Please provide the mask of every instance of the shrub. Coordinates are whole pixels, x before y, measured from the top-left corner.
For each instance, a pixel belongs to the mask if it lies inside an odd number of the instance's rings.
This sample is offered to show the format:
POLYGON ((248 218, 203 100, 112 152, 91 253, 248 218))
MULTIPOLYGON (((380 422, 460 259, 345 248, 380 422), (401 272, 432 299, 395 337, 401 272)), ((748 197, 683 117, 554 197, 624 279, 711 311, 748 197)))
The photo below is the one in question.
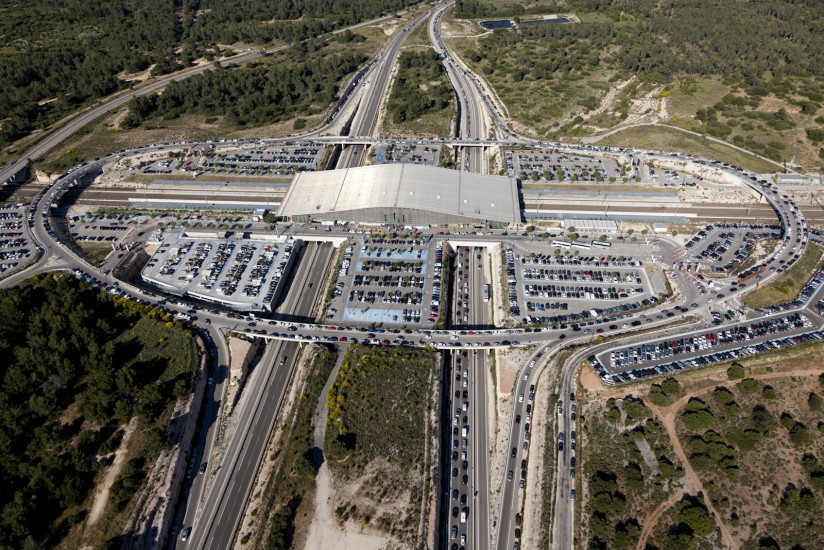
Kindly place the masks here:
POLYGON ((716 402, 723 405, 727 405, 735 401, 733 393, 728 389, 724 387, 717 387, 713 392, 712 396, 716 402))
POLYGON ((681 416, 682 420, 687 428, 694 431, 702 430, 714 425, 715 419, 711 412, 703 401, 699 399, 693 398, 689 402, 684 413, 681 416))
POLYGON ((736 380, 744 378, 745 372, 744 367, 740 364, 734 361, 727 370, 727 375, 729 380, 736 380))
POLYGON ((669 377, 661 383, 661 388, 665 394, 671 397, 679 395, 683 392, 679 382, 673 377, 669 377))
POLYGON ((750 378, 739 381, 738 387, 742 392, 747 393, 754 393, 761 389, 761 384, 757 380, 750 378))
POLYGON ((714 518, 710 515, 708 510, 701 499, 682 501, 678 515, 678 521, 684 523, 694 533, 699 536, 707 536, 715 527, 715 523, 714 518))
POLYGON ((812 411, 821 411, 824 406, 824 399, 816 393, 810 392, 808 399, 808 405, 812 411))
POLYGON ((657 406, 665 407, 671 404, 673 402, 671 400, 659 384, 653 384, 650 389, 649 398, 651 402, 657 406))

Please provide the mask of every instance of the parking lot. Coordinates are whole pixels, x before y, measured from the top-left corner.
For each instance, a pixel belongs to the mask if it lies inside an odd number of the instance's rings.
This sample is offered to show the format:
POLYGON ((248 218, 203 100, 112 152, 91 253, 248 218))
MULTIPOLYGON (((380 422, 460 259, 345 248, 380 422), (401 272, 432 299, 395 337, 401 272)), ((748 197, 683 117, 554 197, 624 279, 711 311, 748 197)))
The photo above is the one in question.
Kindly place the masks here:
POLYGON ((443 265, 443 241, 436 241, 427 236, 390 234, 384 235, 353 237, 346 243, 342 260, 326 316, 331 321, 361 324, 389 324, 412 325, 435 323, 440 313, 441 281, 443 265))
POLYGON ((164 236, 163 241, 144 268, 142 274, 144 280, 168 292, 181 295, 185 294, 205 301, 219 303, 225 306, 256 311, 268 310, 276 299, 291 265, 296 244, 282 240, 259 240, 255 239, 190 237, 183 232, 164 236))
POLYGON ((202 157, 192 161, 192 166, 202 170, 207 173, 220 174, 233 174, 257 176, 275 175, 290 176, 299 171, 312 171, 316 170, 322 148, 318 146, 274 146, 239 150, 223 151, 218 148, 212 157, 205 153, 202 157))
POLYGON ((506 151, 504 158, 507 174, 512 177, 518 177, 523 181, 577 183, 597 182, 626 183, 642 182, 655 184, 661 187, 697 187, 694 176, 674 170, 656 170, 645 165, 630 155, 626 162, 619 163, 617 156, 594 156, 546 151, 506 151))
POLYGON ((29 241, 23 226, 25 217, 25 207, 15 205, 1 205, 0 210, 0 274, 18 267, 29 259, 34 251, 29 241))
MULTIPOLYGON (((507 245, 504 250, 509 312, 520 323, 554 326, 571 325, 585 326, 601 324, 607 319, 619 318, 634 310, 651 305, 658 300, 653 295, 653 287, 641 261, 630 256, 609 255, 605 250, 585 250, 576 255, 567 249, 544 242, 517 246, 507 245)), ((590 333, 594 329, 583 329, 590 333)))
POLYGON ((621 176, 625 175, 631 178, 636 174, 632 171, 627 171, 623 173, 616 160, 606 157, 595 157, 558 153, 507 151, 505 157, 507 168, 509 175, 518 177, 523 180, 534 179, 541 181, 575 182, 604 181, 612 177, 619 181, 621 176))
POLYGON ((78 242, 97 242, 113 244, 117 244, 121 242, 135 229, 126 215, 100 214, 90 214, 86 216, 73 216, 66 218, 71 236, 78 242))
POLYGON ((589 357, 590 363, 606 385, 611 385, 730 360, 758 353, 821 339, 824 334, 814 330, 813 323, 804 312, 789 312, 772 318, 742 322, 716 329, 692 332, 643 344, 638 344, 605 351, 589 357))
POLYGON ((322 151, 322 146, 273 146, 252 145, 244 147, 216 144, 202 145, 198 144, 186 150, 176 152, 172 157, 148 160, 140 163, 137 167, 145 174, 188 174, 197 176, 202 174, 254 176, 290 176, 299 171, 315 171, 322 151))
POLYGON ((399 144, 394 144, 377 146, 375 159, 377 164, 396 163, 408 163, 426 165, 437 166, 440 146, 436 145, 399 144))
POLYGON ((710 225, 700 231, 684 245, 689 254, 687 262, 701 264, 706 269, 714 273, 730 274, 746 264, 749 257, 755 250, 758 241, 768 239, 780 239, 781 232, 779 227, 761 225, 757 226, 747 226, 723 224, 719 225, 710 225))

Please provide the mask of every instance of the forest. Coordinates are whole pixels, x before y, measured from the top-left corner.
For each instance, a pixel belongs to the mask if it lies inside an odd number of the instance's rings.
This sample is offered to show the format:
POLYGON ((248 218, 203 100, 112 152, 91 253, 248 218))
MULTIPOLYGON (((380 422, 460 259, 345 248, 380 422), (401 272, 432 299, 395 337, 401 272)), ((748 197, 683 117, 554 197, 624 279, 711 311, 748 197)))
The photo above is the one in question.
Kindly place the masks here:
POLYGON ((0 481, 3 488, 0 498, 0 548, 53 547, 86 516, 84 504, 94 487, 95 476, 111 462, 111 453, 119 447, 125 425, 135 416, 143 441, 139 448, 130 448, 130 460, 110 491, 109 505, 115 513, 123 511, 145 479, 147 467, 167 444, 171 408, 176 399, 190 395, 197 353, 191 334, 156 310, 125 299, 115 300, 95 287, 63 275, 38 276, 17 287, 0 291, 0 354, 7 359, 0 363, 0 481))
POLYGON ((394 122, 398 123, 414 120, 427 113, 444 109, 448 107, 453 97, 453 90, 446 80, 446 73, 443 65, 435 51, 431 48, 423 51, 405 51, 401 53, 398 62, 398 72, 388 104, 388 110, 394 122), (431 85, 432 82, 439 82, 439 85, 431 85), (426 89, 422 89, 421 84, 427 85, 426 89))
POLYGON ((134 98, 129 105, 129 111, 122 124, 122 128, 135 128, 152 116, 175 117, 183 113, 210 116, 225 115, 228 123, 238 126, 270 124, 287 119, 297 114, 313 114, 311 108, 324 109, 336 98, 341 79, 356 70, 366 58, 352 54, 339 54, 331 56, 317 56, 290 66, 262 64, 232 69, 218 68, 187 79, 170 83, 162 93, 134 98))
MULTIPOLYGON (((540 25, 519 28, 517 32, 497 31, 495 40, 478 52, 495 67, 495 57, 503 54, 509 45, 520 41, 539 39, 546 43, 561 42, 571 49, 566 52, 579 57, 589 55, 597 62, 602 52, 615 51, 611 59, 625 69, 649 78, 668 79, 676 74, 711 75, 742 79, 753 85, 774 77, 824 74, 824 15, 817 0, 777 0, 738 2, 727 0, 673 0, 662 4, 656 0, 570 0, 562 5, 566 11, 596 12, 600 21, 569 25, 540 25)), ((551 56, 529 62, 526 70, 538 78, 546 77, 546 69, 571 71, 577 64, 551 56)))
POLYGON ((416 0, 373 0, 317 2, 306 0, 248 0, 241 2, 226 0, 114 0, 106 2, 79 0, 8 0, 0 4, 0 103, 0 147, 36 129, 43 128, 88 102, 115 92, 127 86, 118 76, 121 72, 133 73, 152 68, 152 74, 160 75, 191 65, 196 58, 213 59, 218 53, 218 44, 227 45, 242 42, 265 46, 276 42, 293 42, 386 14, 413 4, 416 0))

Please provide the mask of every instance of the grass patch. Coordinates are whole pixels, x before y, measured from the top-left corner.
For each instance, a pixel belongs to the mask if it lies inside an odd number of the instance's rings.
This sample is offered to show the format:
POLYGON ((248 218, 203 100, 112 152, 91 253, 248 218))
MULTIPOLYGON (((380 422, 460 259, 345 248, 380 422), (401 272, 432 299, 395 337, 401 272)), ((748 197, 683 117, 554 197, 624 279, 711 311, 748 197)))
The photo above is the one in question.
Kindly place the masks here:
POLYGON ((108 255, 112 252, 111 244, 100 244, 80 241, 76 241, 77 246, 87 258, 90 263, 99 268, 103 263, 108 255))
POLYGON ((810 243, 804 253, 794 265, 774 280, 745 296, 742 302, 754 309, 766 307, 793 300, 824 263, 824 248, 818 244, 810 243))
POLYGON ((443 65, 432 47, 421 49, 408 49, 402 52, 398 61, 398 70, 387 102, 387 127, 388 133, 423 135, 436 137, 450 135, 451 122, 455 114, 454 95, 451 85, 443 65))
POLYGON ((690 153, 724 162, 759 173, 772 173, 780 170, 779 166, 727 146, 707 139, 670 128, 655 126, 643 126, 626 129, 606 137, 598 142, 598 145, 621 147, 633 147, 690 153))
POLYGON ((327 397, 328 421, 324 450, 329 466, 339 482, 359 484, 357 502, 340 502, 335 514, 341 522, 350 519, 376 526, 400 540, 411 543, 418 538, 418 527, 429 458, 425 452, 428 416, 431 410, 432 384, 435 377, 436 354, 422 350, 352 345, 348 351, 335 382, 327 397))
POLYGON ((685 77, 675 81, 671 87, 671 93, 668 98, 667 107, 673 123, 685 122, 693 119, 697 110, 719 102, 723 96, 730 92, 730 87, 722 82, 717 78, 706 77, 702 78, 693 78, 685 77))

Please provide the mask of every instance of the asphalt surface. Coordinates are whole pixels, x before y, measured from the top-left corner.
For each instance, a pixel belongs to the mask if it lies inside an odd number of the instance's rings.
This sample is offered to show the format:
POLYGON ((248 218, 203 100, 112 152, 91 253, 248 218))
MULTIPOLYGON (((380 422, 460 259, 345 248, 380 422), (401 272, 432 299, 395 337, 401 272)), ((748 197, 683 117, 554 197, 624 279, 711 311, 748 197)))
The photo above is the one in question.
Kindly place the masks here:
MULTIPOLYGON (((209 488, 200 478, 192 481, 184 525, 195 522, 190 544, 203 548, 228 548, 237 533, 237 527, 282 398, 300 341, 361 337, 363 332, 353 327, 333 327, 302 322, 315 298, 325 269, 313 268, 315 261, 300 262, 293 287, 287 295, 285 307, 296 316, 290 321, 266 321, 264 338, 273 339, 265 359, 257 368, 258 383, 240 412, 238 428, 226 446, 226 452, 218 470, 209 488), (313 277, 316 282, 310 291, 308 283, 313 277), (279 357, 289 356, 281 367, 279 357)), ((521 369, 514 392, 513 419, 520 413, 522 422, 512 422, 508 450, 516 446, 516 458, 508 458, 506 471, 513 470, 512 482, 503 474, 497 546, 505 550, 514 546, 514 516, 520 509, 520 461, 529 456, 522 446, 527 438, 525 408, 530 404, 529 391, 536 370, 549 353, 564 344, 591 340, 591 336, 570 334, 567 330, 544 330, 529 333, 522 329, 477 330, 472 336, 455 331, 414 330, 411 336, 396 336, 408 340, 408 345, 433 345, 441 349, 467 348, 468 356, 483 357, 487 354, 478 348, 502 346, 501 340, 517 340, 522 345, 533 343, 543 345, 521 369)), ((559 429, 566 434, 564 450, 559 454, 553 542, 557 548, 573 548, 574 501, 569 500, 574 481, 570 475, 572 419, 570 398, 578 365, 587 355, 632 341, 651 342, 670 335, 671 327, 661 328, 671 320, 666 318, 641 325, 642 332, 632 328, 609 331, 604 336, 623 335, 624 339, 580 352, 563 365, 561 394, 563 399, 559 429)), ((61 245, 46 225, 50 213, 48 205, 61 185, 77 175, 77 171, 42 192, 42 199, 33 201, 31 234, 42 250, 42 257, 33 267, 4 279, 0 285, 7 288, 35 272, 56 269, 79 269, 108 284, 118 283, 125 294, 156 303, 144 290, 100 273, 61 245)), ((773 268, 783 259, 789 266, 803 251, 808 238, 803 213, 789 199, 745 179, 748 184, 766 197, 787 233, 784 243, 775 254, 773 268)), ((779 275, 778 271, 763 270, 760 281, 752 278, 722 299, 715 300, 712 294, 699 294, 675 265, 679 247, 662 238, 662 252, 665 264, 672 258, 672 273, 684 292, 678 303, 697 303, 690 313, 706 317, 708 310, 735 304, 740 294, 779 275)), ((214 422, 225 382, 219 368, 204 417, 208 425, 193 456, 209 457, 214 439, 214 422)), ((223 339, 221 331, 249 332, 249 323, 205 312, 197 322, 211 321, 208 331, 216 343, 223 339)), ((373 83, 371 105, 363 104, 362 125, 375 116, 382 94, 378 94, 378 83, 385 90, 391 65, 386 58, 377 71, 384 78, 373 83)), ((482 503, 470 506, 468 534, 475 548, 485 548, 483 526, 491 523, 481 517, 482 503)), ((478 486, 479 499, 483 493, 483 480, 487 478, 479 441, 475 443, 471 481, 478 486)), ((480 426, 486 416, 479 406, 486 391, 479 376, 471 391, 478 413, 471 425, 480 426)), ((461 240, 476 239, 481 242, 505 238, 500 232, 482 236, 461 235, 461 240)), ((214 343, 218 365, 228 365, 226 346, 214 343)), ((520 138, 509 142, 528 146, 547 145, 520 138)), ((668 303, 644 312, 647 317, 676 304, 668 303)), ((671 158, 675 155, 647 152, 645 159, 671 158)), ((597 147, 563 146, 572 151, 603 150, 597 147)), ((486 368, 485 363, 474 361, 471 366, 476 373, 486 368)), ((809 312, 809 302, 805 313, 814 324, 822 319, 809 312)), ((480 139, 477 144, 501 145, 498 141, 480 139)), ((636 313, 621 321, 646 320, 636 313)), ((167 305, 171 310, 184 311, 188 306, 167 305)), ((738 176, 746 175, 726 166, 724 170, 738 176)), ((395 56, 401 41, 399 35, 394 38, 395 56)), ((92 169, 96 163, 80 167, 80 171, 92 169)), ((485 432, 478 427, 469 433, 478 434, 485 432)), ((423 14, 414 24, 422 22, 429 14, 423 14)), ((483 311, 476 303, 470 311, 483 311)), ((492 118, 499 121, 493 107, 492 118)), ((557 442, 546 442, 549 449, 557 442)), ((821 288, 813 298, 822 296, 821 288)), ((473 300, 481 294, 476 289, 473 300)), ((335 232, 328 236, 344 236, 335 232)))
MULTIPOLYGON (((187 542, 178 542, 178 547, 213 549, 230 548, 238 532, 238 527, 276 419, 299 351, 299 343, 275 341, 269 343, 266 351, 257 368, 262 371, 247 384, 246 391, 251 391, 239 413, 236 430, 227 444, 225 454, 202 506, 190 500, 183 527, 192 526, 192 534, 187 542)), ((293 285, 283 304, 284 315, 305 318, 310 315, 322 283, 331 252, 331 244, 309 243, 293 279, 293 285)))
MULTIPOLYGON (((483 97, 476 86, 470 75, 448 48, 441 34, 441 19, 444 12, 452 6, 452 2, 435 11, 429 23, 429 31, 430 39, 436 52, 443 57, 443 63, 458 100, 458 137, 463 139, 472 141, 486 138, 487 129, 483 111, 484 107, 483 97)), ((462 147, 459 159, 459 169, 468 171, 484 173, 488 171, 484 156, 483 148, 477 147, 462 147)))
MULTIPOLYGON (((367 81, 366 90, 362 92, 360 103, 349 132, 349 136, 368 136, 372 135, 381 105, 387 94, 391 82, 390 77, 401 46, 408 36, 412 32, 431 15, 431 9, 415 18, 395 35, 387 46, 383 49, 377 62, 364 77, 367 81)), ((337 163, 337 168, 347 168, 361 165, 366 149, 365 145, 348 145, 343 148, 337 163)))
MULTIPOLYGON (((449 423, 450 429, 459 431, 449 441, 457 440, 460 444, 457 449, 452 445, 442 451, 448 454, 457 451, 458 459, 450 461, 449 509, 458 508, 458 517, 450 513, 443 523, 449 544, 461 541, 465 537, 464 548, 488 548, 490 539, 489 506, 489 413, 488 408, 489 392, 488 351, 474 349, 464 352, 459 350, 452 355, 452 380, 453 390, 450 396, 450 415, 458 419, 449 423), (456 539, 450 537, 453 526, 457 527, 456 539), (457 490, 461 497, 453 500, 452 493, 457 490), (461 512, 466 512, 466 522, 461 521, 461 512), (463 463, 463 453, 466 453, 466 469, 463 463), (467 431, 466 437, 462 431, 465 427, 467 431), (462 446, 465 439, 468 446, 462 446), (464 494, 467 502, 462 502, 464 494)), ((464 330, 488 326, 490 317, 488 303, 483 302, 483 286, 486 282, 482 259, 470 247, 458 247, 456 262, 460 262, 462 267, 455 270, 455 297, 466 282, 468 292, 463 294, 462 306, 453 308, 453 328, 464 330), (469 306, 468 320, 463 322, 463 311, 469 306), (461 277, 460 272, 469 277, 461 277)))

